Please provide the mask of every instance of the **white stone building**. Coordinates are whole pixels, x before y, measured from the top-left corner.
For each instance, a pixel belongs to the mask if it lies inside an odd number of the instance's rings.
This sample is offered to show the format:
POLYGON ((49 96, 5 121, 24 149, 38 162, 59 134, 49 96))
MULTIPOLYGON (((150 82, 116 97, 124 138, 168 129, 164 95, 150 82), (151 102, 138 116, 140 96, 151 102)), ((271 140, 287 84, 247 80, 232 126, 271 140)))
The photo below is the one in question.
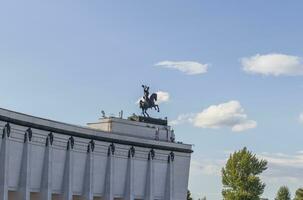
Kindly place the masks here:
POLYGON ((174 135, 169 126, 133 121, 117 118, 104 118, 95 123, 89 123, 87 127, 77 126, 22 114, 0 108, 0 200, 34 200, 38 199, 47 200, 55 199, 70 200, 74 199, 99 200, 185 200, 187 191, 190 161, 192 150, 191 145, 173 142, 174 135))

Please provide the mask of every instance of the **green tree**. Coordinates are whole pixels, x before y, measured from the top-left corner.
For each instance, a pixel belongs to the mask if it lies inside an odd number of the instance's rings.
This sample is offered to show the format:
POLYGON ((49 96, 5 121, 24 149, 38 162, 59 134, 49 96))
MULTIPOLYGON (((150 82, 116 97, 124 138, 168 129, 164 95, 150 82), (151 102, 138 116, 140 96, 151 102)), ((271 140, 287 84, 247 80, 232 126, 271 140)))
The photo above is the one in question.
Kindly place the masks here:
POLYGON ((281 187, 280 187, 277 193, 277 195, 275 199, 276 200, 291 200, 291 195, 289 190, 288 187, 284 186, 283 186, 281 187))
POLYGON ((191 193, 188 189, 187 194, 187 200, 193 200, 192 195, 191 197, 191 193))
POLYGON ((260 196, 264 193, 265 184, 261 182, 260 178, 257 176, 267 169, 267 161, 263 160, 260 160, 245 147, 241 150, 237 151, 230 155, 225 167, 222 170, 222 178, 223 188, 222 193, 224 200, 260 200, 260 196))
POLYGON ((303 200, 303 188, 300 188, 296 191, 295 198, 294 200, 303 200))

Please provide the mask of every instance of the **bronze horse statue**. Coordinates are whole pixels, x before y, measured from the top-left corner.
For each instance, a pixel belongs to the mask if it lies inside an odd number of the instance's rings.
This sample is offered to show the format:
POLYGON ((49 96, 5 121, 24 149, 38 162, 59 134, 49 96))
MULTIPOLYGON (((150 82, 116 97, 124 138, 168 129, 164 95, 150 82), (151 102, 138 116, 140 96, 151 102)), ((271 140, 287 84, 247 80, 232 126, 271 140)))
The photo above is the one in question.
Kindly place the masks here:
POLYGON ((160 112, 159 106, 155 103, 157 100, 157 94, 155 93, 151 94, 150 97, 148 96, 149 92, 149 87, 142 85, 142 86, 144 89, 144 96, 142 101, 142 98, 139 102, 140 108, 142 109, 142 113, 144 117, 149 117, 149 113, 148 115, 147 110, 153 108, 159 112, 160 112))

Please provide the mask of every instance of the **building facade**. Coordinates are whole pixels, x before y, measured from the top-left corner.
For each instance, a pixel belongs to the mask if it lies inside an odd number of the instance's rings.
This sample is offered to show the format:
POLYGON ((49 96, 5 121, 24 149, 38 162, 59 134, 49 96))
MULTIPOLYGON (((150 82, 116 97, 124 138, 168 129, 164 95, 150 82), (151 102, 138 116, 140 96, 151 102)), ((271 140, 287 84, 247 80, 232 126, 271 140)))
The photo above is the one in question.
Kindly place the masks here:
POLYGON ((190 161, 193 146, 174 141, 174 134, 170 126, 117 118, 103 118, 95 123, 89 123, 87 127, 83 127, 54 121, 31 116, 7 110, 0 108, 0 126, 1 130, 0 145, 0 200, 55 200, 59 199, 66 200, 164 200, 186 200, 190 161))

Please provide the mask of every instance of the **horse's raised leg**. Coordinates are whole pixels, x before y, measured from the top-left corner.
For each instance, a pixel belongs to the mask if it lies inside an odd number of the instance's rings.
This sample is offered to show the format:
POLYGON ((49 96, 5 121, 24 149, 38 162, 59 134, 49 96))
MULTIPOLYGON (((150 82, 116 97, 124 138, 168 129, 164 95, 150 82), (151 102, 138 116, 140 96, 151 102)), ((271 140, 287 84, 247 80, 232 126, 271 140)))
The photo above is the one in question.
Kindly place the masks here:
MULTIPOLYGON (((147 110, 145 110, 145 114, 148 116, 146 117, 149 117, 149 113, 148 115, 147 110)), ((144 115, 144 116, 145 116, 146 115, 144 115)))

